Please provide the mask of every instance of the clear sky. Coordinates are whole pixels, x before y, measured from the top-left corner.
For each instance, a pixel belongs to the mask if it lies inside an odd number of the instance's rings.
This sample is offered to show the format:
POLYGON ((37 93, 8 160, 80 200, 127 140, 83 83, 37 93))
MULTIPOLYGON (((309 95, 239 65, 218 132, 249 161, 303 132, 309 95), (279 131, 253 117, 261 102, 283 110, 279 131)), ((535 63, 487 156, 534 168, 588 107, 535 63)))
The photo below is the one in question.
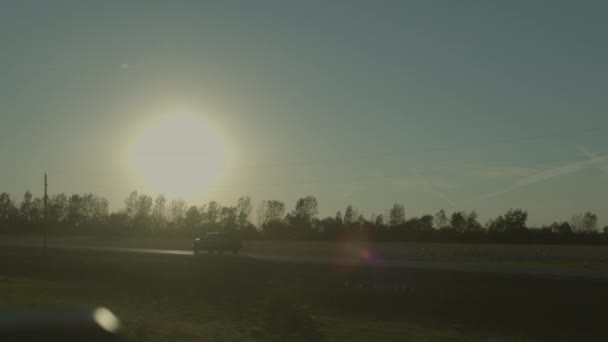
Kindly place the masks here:
MULTIPOLYGON (((254 200, 281 199, 291 208, 298 197, 312 194, 318 198, 322 215, 332 215, 350 203, 366 215, 382 212, 394 202, 405 203, 406 215, 476 209, 483 221, 512 207, 528 208, 532 223, 548 223, 588 209, 598 214, 602 223, 608 223, 608 84, 608 5, 603 1, 79 1, 18 1, 3 1, 0 10, 0 189, 20 198, 27 189, 40 196, 43 171, 49 172, 51 193, 95 193, 107 197, 117 209, 132 189, 155 195, 162 188, 148 183, 133 168, 133 148, 143 131, 165 117, 185 115, 200 117, 223 142, 225 165, 219 177, 201 191, 183 196, 189 203, 202 204, 212 199, 231 205, 241 195, 250 194, 254 200)), ((147 140, 177 139, 183 132, 174 132, 165 136, 147 136, 147 140)), ((201 174, 217 165, 201 166, 201 174)))

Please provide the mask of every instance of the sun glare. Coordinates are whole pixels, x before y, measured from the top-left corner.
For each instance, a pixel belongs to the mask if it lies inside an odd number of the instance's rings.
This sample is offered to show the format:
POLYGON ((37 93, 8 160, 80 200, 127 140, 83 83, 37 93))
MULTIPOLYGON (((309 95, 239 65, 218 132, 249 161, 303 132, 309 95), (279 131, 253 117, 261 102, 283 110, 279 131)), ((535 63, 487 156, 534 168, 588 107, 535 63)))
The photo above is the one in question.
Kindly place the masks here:
POLYGON ((134 141, 131 151, 134 173, 150 190, 157 191, 170 196, 191 196, 201 193, 216 182, 225 166, 226 158, 226 146, 220 136, 199 117, 183 115, 185 116, 170 116, 164 117, 154 122, 143 130, 134 141))

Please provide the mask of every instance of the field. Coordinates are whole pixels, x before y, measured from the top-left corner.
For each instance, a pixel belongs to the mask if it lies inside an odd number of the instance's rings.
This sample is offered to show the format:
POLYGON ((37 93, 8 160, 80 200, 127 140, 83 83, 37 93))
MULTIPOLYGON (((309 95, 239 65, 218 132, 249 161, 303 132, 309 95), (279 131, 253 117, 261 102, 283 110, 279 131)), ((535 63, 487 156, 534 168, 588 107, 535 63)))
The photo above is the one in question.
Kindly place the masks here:
MULTIPOLYGON (((378 243, 345 241, 340 243, 321 241, 245 241, 243 253, 255 255, 308 256, 351 258, 359 258, 362 251, 367 251, 377 258, 391 260, 429 261, 452 262, 476 264, 542 266, 553 267, 604 270, 608 270, 608 246, 596 245, 542 245, 431 243, 394 243, 384 242, 378 243)), ((191 239, 175 238, 111 238, 89 237, 51 237, 49 243, 63 245, 143 248, 172 249, 190 249, 191 239)), ((0 236, 0 243, 40 243, 40 237, 30 237, 0 236)))
POLYGON ((608 302, 606 282, 568 279, 547 279, 438 271, 383 269, 321 265, 293 265, 258 261, 248 258, 204 255, 200 257, 132 254, 53 250, 49 258, 39 257, 37 249, 1 247, 0 252, 0 301, 2 308, 74 307, 103 305, 115 312, 123 322, 123 337, 133 341, 323 341, 391 341, 400 340, 423 341, 505 341, 606 340, 603 313, 608 302))

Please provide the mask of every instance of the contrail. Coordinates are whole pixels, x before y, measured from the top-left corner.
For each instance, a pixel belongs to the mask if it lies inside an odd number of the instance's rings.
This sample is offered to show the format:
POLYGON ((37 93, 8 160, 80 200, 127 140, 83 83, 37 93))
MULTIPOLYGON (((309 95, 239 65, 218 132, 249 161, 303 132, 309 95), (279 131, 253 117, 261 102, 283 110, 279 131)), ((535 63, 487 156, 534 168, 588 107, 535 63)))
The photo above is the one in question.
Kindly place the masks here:
MULTIPOLYGON (((598 158, 598 155, 589 151, 586 147, 582 146, 578 146, 579 150, 587 157, 591 159, 598 158)), ((604 165, 600 166, 600 168, 603 172, 608 174, 608 165, 604 165)))
POLYGON ((457 204, 443 193, 440 191, 424 178, 422 174, 417 172, 416 168, 412 168, 412 172, 415 174, 418 179, 425 187, 429 192, 438 196, 447 202, 452 208, 453 209, 457 207, 457 204))
POLYGON ((608 155, 603 155, 601 156, 596 156, 589 159, 561 166, 538 172, 521 180, 517 181, 509 187, 503 190, 480 196, 477 200, 482 200, 492 198, 515 190, 521 188, 550 180, 550 179, 574 173, 584 169, 592 165, 608 160, 608 155))

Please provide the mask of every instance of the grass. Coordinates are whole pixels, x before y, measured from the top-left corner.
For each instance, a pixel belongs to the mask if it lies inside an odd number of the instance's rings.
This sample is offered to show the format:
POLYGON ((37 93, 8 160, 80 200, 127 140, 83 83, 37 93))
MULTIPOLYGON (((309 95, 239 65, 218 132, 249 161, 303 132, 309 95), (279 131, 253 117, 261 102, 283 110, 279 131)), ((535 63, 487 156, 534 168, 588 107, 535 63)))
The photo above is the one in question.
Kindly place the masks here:
MULTIPOLYGON (((272 339, 255 319, 234 316, 232 310, 219 306, 204 304, 184 305, 170 296, 163 298, 151 298, 144 294, 128 293, 86 282, 70 282, 63 280, 44 280, 20 277, 2 277, 0 281, 0 301, 5 308, 37 309, 42 308, 79 308, 100 305, 108 307, 121 319, 123 328, 122 335, 126 340, 141 341, 260 341, 272 339)), ((379 321, 360 315, 354 317, 322 315, 316 318, 319 323, 321 333, 327 341, 491 341, 533 341, 529 338, 502 336, 468 331, 455 324, 436 324, 405 321, 379 321)))
POLYGON ((173 303, 169 297, 162 298, 152 298, 148 295, 118 290, 114 288, 88 282, 76 281, 39 279, 19 277, 4 277, 0 282, 0 301, 4 307, 33 309, 42 308, 89 308, 93 306, 104 306, 109 308, 121 319, 124 330, 123 335, 127 340, 140 341, 166 341, 170 340, 193 341, 205 340, 213 336, 217 337, 226 331, 232 334, 224 339, 213 339, 219 341, 224 340, 229 341, 237 339, 242 332, 235 323, 225 318, 218 309, 212 306, 206 306, 196 305, 186 306, 182 303, 173 303), (233 324, 232 329, 224 329, 225 325, 233 324))
MULTIPOLYGON (((447 243, 398 243, 382 242, 378 243, 345 241, 341 242, 313 241, 246 241, 243 252, 248 254, 263 255, 307 256, 351 258, 359 258, 362 251, 366 250, 376 257, 389 260, 400 260, 465 263, 503 265, 523 265, 581 269, 608 270, 608 248, 604 246, 582 245, 526 245, 504 244, 469 244, 447 243)), ((189 249, 191 240, 181 238, 110 238, 88 237, 51 237, 49 242, 54 244, 94 246, 173 249, 189 249)), ((5 243, 39 243, 40 239, 36 237, 16 237, 2 236, 1 241, 5 243)))
POLYGON ((606 340, 602 316, 598 315, 608 304, 607 283, 587 280, 564 280, 465 274, 450 272, 375 269, 371 268, 339 268, 323 265, 292 265, 218 256, 186 257, 159 255, 119 254, 79 251, 55 250, 49 260, 35 257, 36 249, 0 249, 0 306, 5 308, 76 307, 102 305, 111 308, 123 322, 125 339, 135 341, 269 341, 275 340, 332 341, 528 341, 606 340))
POLYGON ((378 321, 353 318, 348 320, 343 318, 327 318, 322 321, 327 325, 332 327, 329 331, 330 340, 359 341, 468 341, 523 341, 534 341, 535 339, 527 337, 490 334, 477 332, 464 329, 461 325, 455 324, 446 324, 441 326, 425 323, 378 321))

